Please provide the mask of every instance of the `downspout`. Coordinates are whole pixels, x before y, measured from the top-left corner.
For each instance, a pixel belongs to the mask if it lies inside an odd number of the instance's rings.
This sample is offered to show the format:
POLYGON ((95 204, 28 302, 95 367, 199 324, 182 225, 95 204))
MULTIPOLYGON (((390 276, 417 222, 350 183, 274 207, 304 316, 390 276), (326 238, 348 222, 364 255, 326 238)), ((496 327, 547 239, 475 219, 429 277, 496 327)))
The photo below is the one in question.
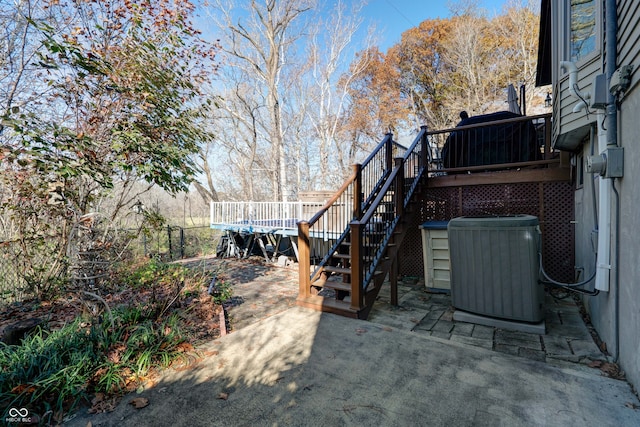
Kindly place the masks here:
MULTIPOLYGON (((610 179, 600 175, 598 188, 599 192, 598 205, 598 239, 596 269, 595 289, 602 291, 608 292, 611 267, 610 263, 611 231, 611 187, 609 184, 610 179)), ((608 131, 604 129, 602 123, 605 115, 602 110, 598 110, 596 117, 598 129, 597 135, 598 147, 598 152, 601 156, 607 152, 607 137, 608 131)))
POLYGON ((576 98, 580 101, 574 107, 572 112, 577 113, 587 108, 587 102, 591 96, 589 93, 583 93, 579 91, 577 82, 578 80, 577 76, 578 72, 577 67, 574 62, 568 61, 560 61, 560 67, 569 74, 569 88, 570 94, 576 98))
MULTIPOLYGON (((617 7, 616 0, 607 0, 605 6, 605 55, 606 53, 605 74, 609 83, 617 67, 617 7)), ((619 284, 619 245, 620 225, 619 221, 620 213, 620 198, 615 187, 615 180, 610 178, 611 184, 611 188, 616 195, 616 236, 614 257, 616 266, 614 278, 615 294, 615 323, 614 327, 615 343, 615 360, 618 361, 620 348, 619 341, 619 295, 620 291, 619 284)), ((616 98, 610 91, 607 101, 607 146, 612 147, 617 147, 618 132, 617 109, 616 98)))

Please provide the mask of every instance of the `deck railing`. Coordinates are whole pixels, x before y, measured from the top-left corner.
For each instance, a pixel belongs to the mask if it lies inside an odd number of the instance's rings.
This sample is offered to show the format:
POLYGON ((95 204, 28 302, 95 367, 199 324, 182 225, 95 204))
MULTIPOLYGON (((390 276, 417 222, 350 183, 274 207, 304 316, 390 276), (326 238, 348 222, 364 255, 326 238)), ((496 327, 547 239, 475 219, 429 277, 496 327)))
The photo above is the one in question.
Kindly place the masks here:
POLYGON ((551 148, 551 113, 532 116, 527 116, 432 131, 428 132, 431 160, 431 171, 435 174, 441 175, 445 174, 468 173, 517 168, 546 166, 559 162, 559 153, 551 148))
POLYGON ((393 157, 404 154, 406 148, 395 142, 392 134, 387 134, 383 140, 376 148, 363 162, 360 167, 360 192, 361 204, 354 213, 354 218, 360 217, 364 211, 368 208, 379 190, 383 182, 391 171, 393 167, 393 157))
POLYGON ((243 202, 210 202, 210 223, 212 228, 228 228, 233 227, 248 231, 273 230, 296 230, 298 221, 310 218, 324 203, 318 202, 297 201, 289 202, 262 202, 247 201, 243 202))

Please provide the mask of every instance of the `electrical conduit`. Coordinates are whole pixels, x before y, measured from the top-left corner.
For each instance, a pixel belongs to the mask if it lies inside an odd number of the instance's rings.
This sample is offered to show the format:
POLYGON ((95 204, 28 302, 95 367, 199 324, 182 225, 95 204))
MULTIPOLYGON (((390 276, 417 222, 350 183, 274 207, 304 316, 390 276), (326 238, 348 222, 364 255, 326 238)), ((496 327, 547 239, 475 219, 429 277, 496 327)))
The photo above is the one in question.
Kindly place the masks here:
MULTIPOLYGON (((610 178, 605 178, 602 176, 598 176, 599 183, 598 187, 599 191, 598 204, 598 239, 595 288, 601 291, 609 292, 610 273, 611 267, 610 263, 611 231, 611 193, 610 178)), ((597 136, 598 144, 598 151, 601 155, 607 151, 607 134, 606 130, 602 128, 603 114, 599 109, 597 114, 598 132, 597 136)))

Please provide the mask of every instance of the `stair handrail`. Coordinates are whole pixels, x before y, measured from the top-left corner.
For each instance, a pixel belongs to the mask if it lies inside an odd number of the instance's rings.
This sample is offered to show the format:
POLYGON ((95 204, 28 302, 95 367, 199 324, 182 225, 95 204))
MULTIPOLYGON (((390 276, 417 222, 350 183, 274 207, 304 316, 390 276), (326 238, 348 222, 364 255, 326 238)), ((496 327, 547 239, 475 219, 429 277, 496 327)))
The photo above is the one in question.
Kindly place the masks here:
POLYGON ((307 221, 298 221, 299 257, 300 272, 299 274, 301 295, 307 295, 309 291, 309 286, 312 281, 317 278, 323 267, 328 261, 331 254, 345 239, 349 232, 349 221, 355 218, 359 218, 367 208, 369 202, 376 193, 390 172, 393 160, 392 156, 394 148, 399 151, 405 148, 393 140, 393 134, 388 133, 367 158, 360 164, 353 165, 353 171, 334 195, 326 202, 322 208, 307 221), (311 234, 317 234, 313 237, 322 237, 326 240, 335 238, 335 242, 325 256, 321 259, 312 275, 310 270, 311 258, 311 234), (335 206, 340 204, 347 205, 347 199, 351 199, 352 209, 349 217, 345 218, 345 213, 339 211, 335 216, 345 219, 343 225, 330 223, 332 218, 327 219, 327 213, 335 206), (371 172, 372 180, 365 179, 365 185, 372 187, 366 190, 368 197, 364 199, 362 175, 369 173, 369 169, 375 168, 375 160, 379 158, 385 167, 371 172), (321 219, 323 223, 322 231, 314 233, 312 229, 321 219), (336 225, 341 225, 341 227, 333 227, 336 225), (371 181, 376 181, 372 185, 371 181))
POLYGON ((363 290, 365 290, 371 281, 380 262, 404 210, 410 201, 417 186, 428 168, 428 152, 427 127, 423 126, 412 144, 401 158, 396 158, 396 165, 388 176, 371 206, 363 215, 361 219, 357 219, 349 223, 352 235, 352 245, 355 241, 359 247, 352 252, 352 309, 362 305, 363 290), (379 214, 378 209, 390 194, 393 189, 394 211, 393 219, 388 221, 382 221, 372 224, 372 220, 379 214), (405 185, 405 168, 409 159, 417 155, 418 165, 418 170, 409 185, 405 185), (361 254, 364 254, 364 242, 373 240, 380 237, 374 253, 366 263, 367 267, 363 269, 365 262, 361 254), (377 225, 382 225, 383 229, 379 230, 377 225))

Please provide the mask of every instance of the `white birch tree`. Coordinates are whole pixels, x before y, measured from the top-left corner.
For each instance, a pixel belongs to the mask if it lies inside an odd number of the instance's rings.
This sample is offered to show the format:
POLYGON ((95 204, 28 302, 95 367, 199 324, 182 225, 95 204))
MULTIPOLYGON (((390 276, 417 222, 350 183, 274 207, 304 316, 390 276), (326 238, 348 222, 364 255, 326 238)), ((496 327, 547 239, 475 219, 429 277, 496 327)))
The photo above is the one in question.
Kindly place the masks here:
POLYGON ((282 119, 282 111, 284 99, 283 82, 292 63, 294 45, 302 32, 301 17, 315 6, 315 0, 273 0, 251 1, 242 8, 238 8, 238 3, 217 0, 213 3, 214 9, 211 14, 222 33, 221 42, 222 51, 226 54, 224 61, 227 66, 239 69, 260 92, 258 97, 252 100, 255 106, 265 110, 263 127, 267 132, 267 141, 271 147, 270 156, 272 162, 270 171, 274 199, 285 201, 292 197, 287 180, 287 163, 285 145, 285 137, 282 119))

